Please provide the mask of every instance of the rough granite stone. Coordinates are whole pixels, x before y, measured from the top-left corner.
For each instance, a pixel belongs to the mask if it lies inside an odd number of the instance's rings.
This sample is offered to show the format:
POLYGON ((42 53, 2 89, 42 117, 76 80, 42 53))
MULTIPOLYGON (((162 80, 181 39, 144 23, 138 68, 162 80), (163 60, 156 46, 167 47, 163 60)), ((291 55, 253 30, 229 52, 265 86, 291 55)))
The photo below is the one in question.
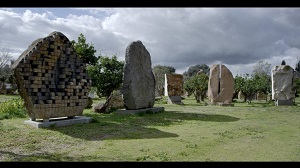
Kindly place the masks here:
POLYGON ((277 66, 273 67, 272 72, 272 77, 271 75, 272 83, 272 99, 275 100, 293 100, 295 97, 295 93, 293 89, 293 85, 294 71, 289 65, 279 65, 281 66, 277 66))
POLYGON ((141 41, 138 40, 130 43, 126 48, 125 61, 123 79, 123 83, 121 91, 123 95, 124 106, 127 110, 131 110, 147 108, 152 108, 154 104, 155 100, 155 78, 153 72, 152 73, 151 57, 149 53, 141 41))
POLYGON ((216 102, 231 103, 234 91, 234 80, 233 76, 231 72, 226 66, 221 64, 212 64, 210 68, 210 73, 208 85, 208 99, 212 102, 216 102), (221 70, 221 74, 220 72, 221 70))

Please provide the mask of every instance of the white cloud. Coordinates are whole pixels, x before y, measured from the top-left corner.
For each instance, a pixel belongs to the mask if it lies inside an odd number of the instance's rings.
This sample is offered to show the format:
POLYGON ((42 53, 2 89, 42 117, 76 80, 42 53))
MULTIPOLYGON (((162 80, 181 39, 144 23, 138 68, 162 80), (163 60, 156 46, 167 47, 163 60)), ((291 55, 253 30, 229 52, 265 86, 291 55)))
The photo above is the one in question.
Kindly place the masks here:
POLYGON ((76 40, 80 33, 84 34, 88 43, 92 42, 98 54, 111 56, 117 54, 118 58, 123 60, 127 46, 131 41, 141 40, 150 53, 153 66, 157 64, 172 66, 176 69, 176 73, 182 73, 188 69, 188 67, 197 64, 205 64, 210 65, 217 62, 221 62, 227 66, 233 73, 251 73, 254 65, 260 60, 265 60, 273 65, 280 64, 283 59, 294 68, 297 58, 300 54, 300 33, 299 29, 300 25, 300 8, 73 8, 54 8, 22 9, 10 9, 2 8, 0 11, 0 26, 1 44, 5 47, 13 49, 14 55, 20 55, 35 39, 46 36, 53 31, 59 31, 65 34, 71 40, 76 40))

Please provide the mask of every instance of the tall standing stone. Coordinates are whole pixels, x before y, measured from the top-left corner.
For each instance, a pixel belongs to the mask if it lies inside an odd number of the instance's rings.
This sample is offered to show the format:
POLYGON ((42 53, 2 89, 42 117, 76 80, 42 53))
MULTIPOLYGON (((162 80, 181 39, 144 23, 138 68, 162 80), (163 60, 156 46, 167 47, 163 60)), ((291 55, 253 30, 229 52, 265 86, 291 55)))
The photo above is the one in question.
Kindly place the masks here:
POLYGON ((233 76, 231 72, 225 65, 219 64, 212 64, 210 68, 210 73, 208 85, 208 99, 214 104, 218 103, 223 104, 230 104, 232 101, 232 99, 234 91, 234 80, 233 76))
POLYGON ((33 121, 37 119, 49 120, 49 118, 66 117, 73 117, 82 114, 87 102, 89 88, 91 87, 91 80, 87 73, 85 65, 77 54, 68 38, 60 32, 52 32, 46 37, 35 40, 19 57, 12 66, 18 89, 19 94, 23 99, 29 116, 33 121))
POLYGON ((134 110, 148 108, 152 108, 154 104, 155 100, 155 80, 154 75, 152 71, 151 61, 151 57, 149 53, 141 41, 138 40, 130 43, 126 48, 125 61, 123 79, 123 83, 121 92, 123 93, 124 107, 128 110, 134 110))
POLYGON ((289 65, 279 65, 281 66, 277 66, 273 67, 272 72, 272 77, 271 75, 272 83, 272 99, 276 101, 276 105, 293 105, 293 100, 295 97, 295 93, 293 89, 293 85, 294 71, 289 65))
POLYGON ((165 94, 163 95, 168 96, 168 103, 171 104, 183 104, 183 102, 181 100, 181 96, 183 93, 183 75, 181 74, 165 74, 165 94))

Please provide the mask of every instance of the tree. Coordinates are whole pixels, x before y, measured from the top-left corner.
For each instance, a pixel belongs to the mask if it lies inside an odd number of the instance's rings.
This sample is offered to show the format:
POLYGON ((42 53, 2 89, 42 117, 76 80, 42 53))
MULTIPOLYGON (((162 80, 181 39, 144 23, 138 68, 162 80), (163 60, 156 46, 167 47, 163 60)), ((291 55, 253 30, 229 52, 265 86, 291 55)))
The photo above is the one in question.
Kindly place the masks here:
POLYGON ((197 103, 200 103, 200 99, 202 101, 204 101, 205 95, 208 88, 208 83, 209 77, 204 73, 199 73, 201 74, 196 74, 193 76, 187 79, 187 80, 184 84, 184 89, 188 92, 193 93, 193 94, 195 97, 197 103))
POLYGON ((155 83, 155 88, 159 95, 160 96, 164 94, 165 75, 166 74, 170 74, 175 73, 176 69, 173 67, 167 66, 157 65, 153 67, 153 73, 155 77, 156 85, 155 83))
POLYGON ((183 74, 184 81, 186 81, 191 77, 198 73, 200 70, 201 69, 208 75, 210 70, 209 66, 205 64, 200 65, 198 64, 196 65, 190 66, 187 71, 186 70, 183 74))
POLYGON ((91 65, 87 66, 88 73, 92 80, 92 86, 97 88, 96 94, 100 97, 105 96, 107 100, 108 98, 114 90, 120 87, 122 83, 123 73, 124 61, 119 61, 117 60, 117 56, 115 55, 110 58, 107 56, 101 56, 101 54, 98 58, 97 62, 93 65, 91 65))
POLYGON ((245 103, 248 99, 251 103, 252 100, 252 97, 256 94, 257 90, 257 85, 255 84, 256 82, 253 77, 252 78, 249 74, 248 74, 241 75, 236 75, 235 80, 235 91, 239 90, 240 91, 243 93, 244 97, 244 101, 245 103))
POLYGON ((293 88, 295 91, 295 97, 299 97, 300 85, 300 78, 295 78, 294 81, 294 88, 293 88))
MULTIPOLYGON (((271 94, 272 90, 271 92, 271 76, 269 75, 255 75, 253 78, 253 79, 255 82, 256 93, 262 93, 267 94, 265 95, 271 94)), ((268 97, 266 95, 266 102, 268 97)))
POLYGON ((282 60, 281 65, 286 65, 286 64, 285 60, 282 60))
POLYGON ((240 92, 242 87, 243 79, 242 75, 237 74, 234 79, 235 82, 234 87, 234 93, 232 99, 232 100, 237 97, 238 97, 238 93, 240 92))
MULTIPOLYGON (((262 60, 260 60, 254 67, 252 74, 253 79, 255 82, 255 87, 257 91, 258 92, 256 93, 261 92, 267 95, 271 93, 271 67, 269 67, 272 65, 262 60)), ((266 100, 267 102, 267 98, 266 96, 266 100)))
POLYGON ((295 97, 299 97, 300 85, 300 61, 298 57, 299 62, 298 60, 298 63, 296 65, 294 75, 294 83, 295 97))
POLYGON ((1 48, 0 51, 0 81, 4 83, 5 82, 11 82, 9 81, 12 75, 12 71, 10 67, 10 65, 11 65, 13 61, 13 57, 11 55, 9 51, 9 49, 1 48))
POLYGON ((252 73, 252 76, 259 75, 259 76, 264 75, 270 75, 271 73, 271 64, 269 64, 269 63, 262 60, 261 60, 255 65, 254 65, 252 73))
POLYGON ((297 73, 300 73, 300 59, 296 65, 295 70, 297 73))
POLYGON ((76 51, 76 52, 83 61, 86 64, 95 65, 98 59, 95 55, 96 51, 92 43, 87 45, 85 36, 81 33, 80 34, 78 38, 78 40, 76 43, 73 39, 71 42, 73 46, 76 51))

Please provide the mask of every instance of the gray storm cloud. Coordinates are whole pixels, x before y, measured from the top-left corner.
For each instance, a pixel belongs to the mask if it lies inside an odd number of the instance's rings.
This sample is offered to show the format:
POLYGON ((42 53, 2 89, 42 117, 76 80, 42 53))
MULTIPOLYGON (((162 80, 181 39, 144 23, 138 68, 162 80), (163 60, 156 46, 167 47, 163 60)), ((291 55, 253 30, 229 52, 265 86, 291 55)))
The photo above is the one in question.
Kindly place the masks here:
POLYGON ((76 40, 80 33, 84 34, 88 42, 92 42, 96 50, 103 55, 116 55, 121 59, 123 59, 127 45, 132 41, 141 40, 151 55, 153 66, 157 64, 172 66, 181 72, 192 65, 205 63, 209 65, 217 62, 221 62, 231 67, 239 72, 246 72, 251 73, 251 66, 260 60, 265 60, 274 65, 281 63, 281 58, 285 58, 288 63, 293 67, 296 62, 299 55, 300 43, 300 8, 115 8, 73 9, 69 8, 64 11, 64 15, 60 14, 58 10, 49 8, 40 12, 28 10, 14 9, 9 10, 7 9, 0 9, 0 25, 1 45, 15 50, 14 53, 19 54, 29 46, 31 42, 38 38, 48 35, 51 31, 61 31, 71 40, 76 40), (79 10, 81 14, 76 14, 79 10))

